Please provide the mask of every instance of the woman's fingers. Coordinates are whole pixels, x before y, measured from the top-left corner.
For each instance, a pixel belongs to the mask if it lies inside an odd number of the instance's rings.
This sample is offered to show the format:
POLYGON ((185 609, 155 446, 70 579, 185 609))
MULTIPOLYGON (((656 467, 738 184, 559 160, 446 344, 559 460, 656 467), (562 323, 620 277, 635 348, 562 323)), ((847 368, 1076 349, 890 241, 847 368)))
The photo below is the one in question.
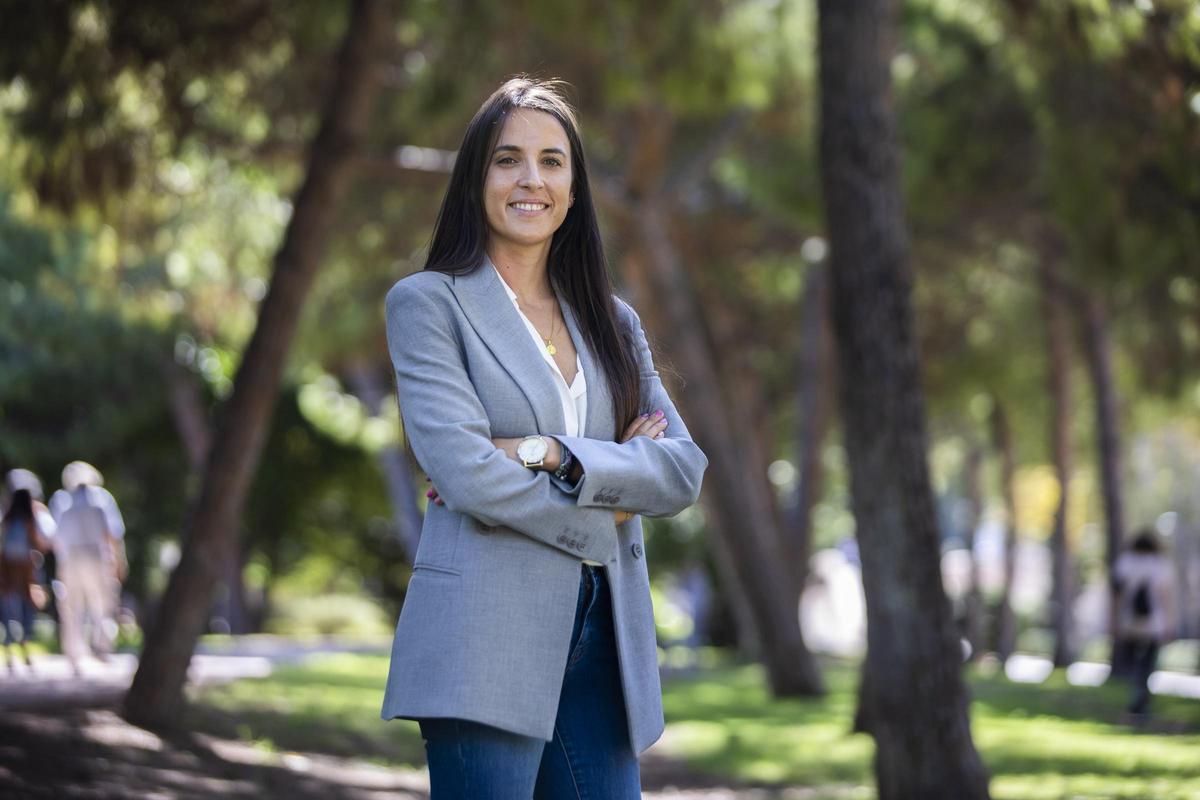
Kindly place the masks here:
MULTIPOLYGON (((438 505, 444 505, 444 503, 435 487, 431 486, 427 491, 425 496, 432 502, 438 505)), ((427 483, 429 480, 427 477, 427 483)))
POLYGON ((627 442, 639 435, 646 436, 653 439, 662 437, 668 423, 666 418, 661 410, 650 414, 640 416, 634 419, 626 430, 621 441, 623 443, 627 442))

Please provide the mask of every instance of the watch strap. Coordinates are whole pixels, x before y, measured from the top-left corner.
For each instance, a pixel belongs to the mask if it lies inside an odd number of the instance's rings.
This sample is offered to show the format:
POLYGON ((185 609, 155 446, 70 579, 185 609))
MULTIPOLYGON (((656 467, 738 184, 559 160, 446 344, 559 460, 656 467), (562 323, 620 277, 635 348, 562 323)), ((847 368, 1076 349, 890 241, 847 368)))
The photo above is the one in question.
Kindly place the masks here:
POLYGON ((570 450, 564 445, 560 444, 562 454, 558 468, 554 471, 553 476, 558 479, 568 481, 575 461, 574 457, 570 450))

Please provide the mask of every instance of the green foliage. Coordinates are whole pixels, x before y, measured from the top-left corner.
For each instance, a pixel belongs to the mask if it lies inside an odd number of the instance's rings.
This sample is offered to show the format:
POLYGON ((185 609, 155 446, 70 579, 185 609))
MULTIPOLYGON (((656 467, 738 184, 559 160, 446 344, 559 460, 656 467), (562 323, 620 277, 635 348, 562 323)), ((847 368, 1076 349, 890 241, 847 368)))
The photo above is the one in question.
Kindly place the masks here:
MULTIPOLYGON (((672 187, 661 201, 700 302, 728 391, 745 393, 751 426, 772 459, 793 457, 798 302, 809 275, 801 246, 822 233, 816 126, 815 4, 793 0, 560 4, 529 0, 453 13, 434 0, 405 3, 386 62, 386 90, 367 135, 356 188, 330 216, 336 231, 290 358, 285 393, 245 521, 252 588, 271 594, 275 579, 316 562, 349 576, 394 611, 406 585, 380 477, 369 451, 395 440, 394 402, 380 418, 352 398, 354 373, 387 371, 380 305, 391 282, 420 267, 446 175, 398 168, 391 153, 404 144, 453 150, 478 103, 506 75, 527 70, 574 84, 596 185, 640 192, 672 187)), ((86 456, 104 470, 130 518, 135 580, 145 595, 161 544, 175 539, 193 481, 168 410, 164 365, 174 360, 193 375, 206 413, 227 396, 297 190, 347 4, 328 0, 241 0, 213 8, 140 0, 1 5, 0 108, 0 357, 0 460, 53 475, 71 458, 86 456)), ((958 445, 986 438, 986 411, 996 402, 1008 408, 1021 463, 1034 469, 1046 458, 1045 360, 1036 268, 1045 258, 1059 259, 1076 287, 1099 288, 1115 311, 1119 380, 1136 436, 1195 412, 1200 343, 1199 13, 1189 0, 1136 3, 913 0, 903 5, 900 52, 893 65, 916 281, 915 304, 934 439, 958 445)), ((815 509, 817 545, 831 544, 852 532, 841 451, 829 440, 825 495, 815 509)), ((660 571, 703 558, 703 520, 654 521, 647 543, 660 571)), ((627 289, 620 202, 605 202, 611 259, 627 289)), ((1169 495, 1156 481, 1130 503, 1144 518, 1169 495)), ((1077 442, 1092 439, 1089 415, 1077 413, 1077 442)), ((1191 459, 1170 455, 1185 474, 1191 459)), ((638 297, 648 310, 663 298, 638 297)))
POLYGON ((289 636, 327 636, 334 635, 356 638, 386 636, 394 630, 394 618, 382 609, 378 604, 361 594, 322 594, 290 597, 285 600, 276 599, 272 607, 272 615, 265 628, 266 632, 289 636))

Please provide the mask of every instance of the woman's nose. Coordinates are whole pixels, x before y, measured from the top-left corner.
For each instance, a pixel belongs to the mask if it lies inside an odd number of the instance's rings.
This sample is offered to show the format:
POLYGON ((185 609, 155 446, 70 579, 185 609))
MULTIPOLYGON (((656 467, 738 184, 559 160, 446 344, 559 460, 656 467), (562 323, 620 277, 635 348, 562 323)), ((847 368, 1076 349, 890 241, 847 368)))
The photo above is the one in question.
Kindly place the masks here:
POLYGON ((539 188, 543 185, 543 181, 540 176, 540 172, 535 164, 529 164, 523 171, 520 182, 521 186, 526 187, 539 188))

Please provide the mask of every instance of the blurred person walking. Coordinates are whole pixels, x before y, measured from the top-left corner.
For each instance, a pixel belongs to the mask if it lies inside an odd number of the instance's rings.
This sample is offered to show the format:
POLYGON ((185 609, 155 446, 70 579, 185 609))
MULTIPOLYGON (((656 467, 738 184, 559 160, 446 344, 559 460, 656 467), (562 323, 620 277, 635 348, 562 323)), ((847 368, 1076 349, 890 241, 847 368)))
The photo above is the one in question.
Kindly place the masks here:
POLYGON ((1172 565, 1163 552, 1156 534, 1147 528, 1138 532, 1114 564, 1113 575, 1117 608, 1115 637, 1117 641, 1117 651, 1124 653, 1133 685, 1133 692, 1128 712, 1139 717, 1148 715, 1151 696, 1148 680, 1155 669, 1161 646, 1175 638, 1178 623, 1175 579, 1172 565))
POLYGON ((33 666, 26 642, 32 633, 36 607, 33 592, 35 582, 36 554, 46 549, 47 545, 36 518, 32 496, 29 490, 23 488, 14 491, 0 526, 0 609, 5 630, 5 660, 9 671, 13 669, 11 646, 14 642, 20 646, 27 666, 33 666))
POLYGON ((54 493, 49 502, 49 510, 57 521, 73 505, 75 492, 80 486, 87 487, 88 502, 102 511, 115 554, 114 565, 107 579, 108 607, 106 617, 115 618, 120 606, 122 584, 127 573, 127 564, 124 541, 126 529, 122 514, 114 497, 104 486, 104 478, 97 468, 85 461, 74 461, 65 466, 62 473, 62 488, 54 493))
POLYGON ((110 651, 115 633, 115 624, 111 619, 114 582, 117 574, 117 547, 104 510, 98 503, 90 485, 78 483, 70 494, 71 505, 60 513, 54 545, 58 568, 58 594, 62 647, 76 674, 80 673, 80 658, 89 653, 104 661, 110 651))
POLYGON ((47 540, 52 538, 56 529, 56 525, 53 515, 44 501, 44 495, 41 481, 36 474, 27 469, 16 468, 9 471, 5 478, 5 486, 9 496, 21 489, 29 490, 31 497, 34 515, 42 535, 47 540))

